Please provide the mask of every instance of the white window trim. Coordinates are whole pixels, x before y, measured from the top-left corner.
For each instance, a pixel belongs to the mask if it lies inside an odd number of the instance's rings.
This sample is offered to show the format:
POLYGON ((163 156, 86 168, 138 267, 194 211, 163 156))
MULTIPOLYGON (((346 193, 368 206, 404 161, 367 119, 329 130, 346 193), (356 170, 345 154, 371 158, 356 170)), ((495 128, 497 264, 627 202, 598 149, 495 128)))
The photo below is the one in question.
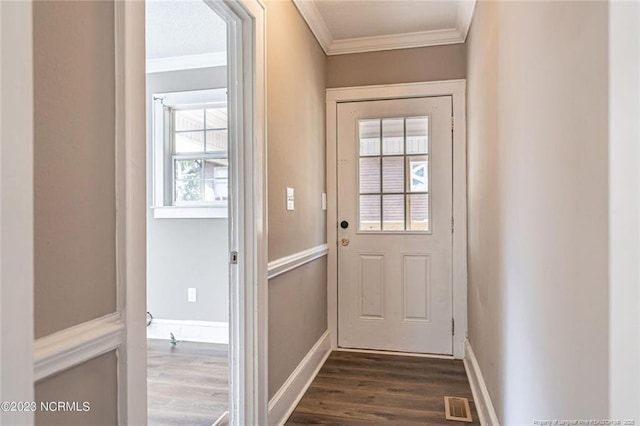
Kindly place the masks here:
POLYGON ((225 204, 225 207, 207 206, 206 207, 200 206, 187 207, 181 206, 156 206, 153 208, 154 218, 159 219, 193 218, 228 218, 228 209, 225 204))
POLYGON ((197 205, 173 205, 173 197, 169 194, 167 182, 172 180, 172 169, 169 162, 172 156, 171 147, 166 141, 166 136, 169 132, 169 120, 164 106, 182 108, 190 106, 194 107, 226 103, 226 89, 209 89, 156 94, 152 94, 152 114, 153 168, 152 173, 153 195, 153 215, 155 219, 200 218, 228 218, 228 201, 220 202, 204 203, 197 205))

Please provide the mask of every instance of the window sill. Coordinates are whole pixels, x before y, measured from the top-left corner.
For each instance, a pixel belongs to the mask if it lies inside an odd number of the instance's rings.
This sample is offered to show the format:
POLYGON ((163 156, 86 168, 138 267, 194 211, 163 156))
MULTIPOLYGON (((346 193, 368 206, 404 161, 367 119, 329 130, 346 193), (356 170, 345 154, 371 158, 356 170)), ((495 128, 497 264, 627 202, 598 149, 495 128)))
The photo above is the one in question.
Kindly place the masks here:
POLYGON ((153 207, 153 214, 155 219, 170 219, 193 218, 228 218, 228 207, 204 207, 200 206, 196 207, 172 206, 164 206, 162 207, 153 207))

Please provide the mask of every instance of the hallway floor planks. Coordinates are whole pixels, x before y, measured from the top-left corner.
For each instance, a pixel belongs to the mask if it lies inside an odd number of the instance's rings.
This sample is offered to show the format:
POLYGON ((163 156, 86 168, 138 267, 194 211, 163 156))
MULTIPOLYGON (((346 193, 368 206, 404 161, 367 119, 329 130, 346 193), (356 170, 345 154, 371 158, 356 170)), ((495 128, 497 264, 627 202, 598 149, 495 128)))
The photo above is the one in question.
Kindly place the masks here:
POLYGON ((349 426, 384 425, 480 425, 462 360, 458 360, 336 351, 331 354, 289 419, 286 425, 340 425, 349 426), (468 397, 471 407, 473 423, 451 421, 445 420, 444 405, 444 396, 468 397))
POLYGON ((166 340, 148 339, 147 357, 148 361, 147 373, 148 407, 148 426, 192 426, 201 425, 211 426, 228 408, 228 345, 188 342, 180 342, 174 347, 166 340))

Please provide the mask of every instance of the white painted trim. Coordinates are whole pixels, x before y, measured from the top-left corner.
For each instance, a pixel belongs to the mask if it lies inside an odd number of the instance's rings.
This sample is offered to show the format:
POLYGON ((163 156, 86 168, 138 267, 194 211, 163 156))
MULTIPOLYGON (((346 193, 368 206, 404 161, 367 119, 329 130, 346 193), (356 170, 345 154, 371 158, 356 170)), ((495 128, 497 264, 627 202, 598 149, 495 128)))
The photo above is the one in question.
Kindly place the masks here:
POLYGON ((120 425, 147 424, 147 406, 139 401, 146 401, 147 392, 146 377, 146 220, 147 213, 146 196, 146 134, 145 14, 145 2, 120 1, 115 3, 116 120, 116 256, 117 310, 125 322, 123 341, 118 350, 118 421, 120 425))
MULTIPOLYGON (((230 179, 236 187, 231 192, 240 195, 230 202, 230 247, 240 253, 238 265, 231 268, 230 291, 231 354, 230 391, 230 424, 237 426, 247 424, 266 424, 268 416, 267 347, 268 329, 266 207, 267 194, 266 179, 266 49, 265 5, 259 0, 205 0, 228 22, 229 38, 228 72, 230 76, 238 76, 238 84, 229 87, 230 99, 236 99, 235 104, 229 103, 229 112, 242 120, 238 127, 230 130, 241 143, 233 154, 241 166, 235 168, 237 175, 230 179)), ((117 182, 116 199, 118 310, 124 313, 126 343, 119 348, 119 424, 147 424, 146 405, 139 402, 146 400, 146 285, 146 177, 145 166, 146 152, 144 22, 144 2, 116 2, 116 89, 116 126, 117 130, 116 169, 117 182)))
POLYGON ((496 414, 483 376, 478 363, 471 346, 468 340, 465 343, 465 357, 463 361, 473 396, 474 401, 481 425, 484 426, 499 426, 500 424, 496 414))
MULTIPOLYGON (((33 297, 34 279, 33 256, 33 126, 33 24, 32 1, 27 0, 18 2, 0 2, 0 208, 0 401, 34 401, 33 370, 33 342, 34 334, 33 297)), ((0 424, 33 424, 34 416, 32 412, 12 412, 0 410, 0 424)))
POLYGON ((315 247, 292 254, 272 261, 268 263, 268 278, 269 280, 292 270, 302 266, 319 258, 326 256, 329 252, 329 248, 327 244, 322 244, 315 247))
POLYGON ((476 0, 461 0, 457 4, 456 29, 465 43, 469 31, 475 10, 476 0))
POLYGON ((367 100, 388 99, 397 99, 419 97, 456 95, 465 94, 466 80, 462 79, 454 80, 435 81, 408 83, 379 85, 332 88, 326 89, 326 103, 334 102, 335 103, 367 100))
POLYGON ((328 329, 319 339, 291 374, 269 402, 269 426, 280 426, 284 425, 324 364, 331 352, 331 347, 328 329))
POLYGON ((453 138, 453 215, 454 219, 453 248, 453 314, 455 322, 455 332, 453 338, 453 356, 459 359, 464 357, 464 343, 468 336, 467 287, 467 185, 466 102, 466 81, 455 84, 457 88, 452 92, 454 125, 453 138))
POLYGON ((244 411, 241 416, 235 416, 232 410, 230 425, 237 426, 248 424, 266 424, 268 420, 268 269, 267 210, 267 150, 266 65, 267 61, 266 42, 266 8, 262 0, 238 0, 246 12, 237 11, 238 15, 243 17, 243 61, 245 65, 244 80, 246 89, 244 93, 244 115, 252 118, 245 123, 245 137, 249 142, 244 179, 251 184, 252 190, 245 195, 244 212, 251 222, 250 231, 244 237, 243 245, 252 256, 251 262, 244 262, 245 271, 244 294, 244 310, 243 323, 233 323, 245 328, 237 337, 244 339, 244 350, 242 354, 244 359, 242 371, 246 386, 241 390, 245 393, 238 399, 240 408, 244 411))
POLYGON ((379 51, 434 46, 464 43, 464 40, 458 31, 454 28, 447 29, 378 36, 364 37, 334 40, 329 48, 328 55, 336 55, 379 51))
POLYGON ((156 339, 169 340, 171 332, 178 341, 182 341, 229 344, 229 322, 223 322, 204 321, 184 320, 158 319, 154 318, 151 323, 147 328, 147 338, 156 339))
POLYGON ((369 354, 376 354, 394 356, 404 356, 421 358, 442 359, 454 359, 454 357, 450 355, 424 354, 426 353, 399 352, 395 351, 374 350, 362 349, 338 348, 334 350, 337 352, 347 352, 369 354))
POLYGON ((196 218, 210 218, 219 219, 228 217, 228 207, 191 207, 169 206, 161 206, 159 207, 153 207, 153 215, 154 219, 173 219, 196 218))
POLYGON ((122 343, 124 327, 120 314, 115 313, 74 326, 53 334, 36 340, 34 346, 34 380, 38 381, 90 360, 115 349, 122 343))
POLYGON ((229 416, 229 411, 226 411, 220 415, 218 419, 214 422, 212 426, 220 426, 224 424, 228 424, 229 416))
POLYGON ((476 0, 465 0, 458 2, 456 10, 456 27, 452 28, 377 36, 342 39, 335 39, 331 33, 315 3, 315 0, 292 0, 322 48, 327 55, 335 55, 388 50, 464 43, 466 39, 473 15, 476 0))
POLYGON ((608 124, 609 133, 608 154, 608 185, 609 203, 608 210, 609 242, 608 246, 609 260, 608 294, 609 330, 609 419, 640 419, 640 330, 640 211, 640 92, 640 2, 610 1, 608 5, 609 13, 608 124))
POLYGON ((226 66, 227 62, 227 52, 213 52, 213 53, 179 56, 150 59, 146 59, 146 74, 155 73, 205 68, 214 67, 226 66))
POLYGON ((467 333, 467 229, 466 218, 467 214, 466 197, 466 141, 465 80, 449 80, 444 81, 368 86, 328 89, 326 93, 326 117, 327 135, 326 158, 328 204, 327 217, 327 241, 330 242, 327 261, 328 297, 327 315, 333 350, 337 349, 337 223, 337 170, 336 163, 337 153, 336 149, 337 139, 337 104, 341 102, 438 96, 452 96, 454 122, 453 145, 453 209, 455 228, 453 239, 453 314, 456 326, 453 338, 453 356, 458 359, 464 358, 464 343, 467 333))
POLYGON ((239 264, 231 266, 230 287, 230 356, 231 360, 230 383, 230 425, 266 424, 268 416, 268 383, 267 379, 268 363, 267 357, 268 321, 266 206, 267 198, 266 115, 266 12, 264 4, 259 0, 204 0, 208 5, 219 13, 227 22, 229 46, 228 58, 229 88, 229 110, 230 123, 240 123, 229 128, 230 139, 240 141, 244 143, 230 143, 230 160, 238 166, 230 168, 231 193, 238 195, 229 202, 230 236, 230 249, 239 252, 239 264))
POLYGON ((328 55, 333 42, 333 38, 314 1, 304 0, 293 0, 294 4, 316 38, 321 47, 327 55, 328 55))
POLYGON ((172 192, 174 178, 172 165, 173 151, 173 137, 170 126, 174 110, 190 106, 198 108, 221 106, 227 107, 227 88, 214 88, 216 89, 195 90, 161 93, 154 93, 151 100, 152 106, 150 113, 152 133, 150 137, 152 154, 149 162, 152 168, 150 185, 153 196, 153 218, 226 218, 228 214, 228 202, 219 200, 197 204, 182 203, 174 204, 172 192))

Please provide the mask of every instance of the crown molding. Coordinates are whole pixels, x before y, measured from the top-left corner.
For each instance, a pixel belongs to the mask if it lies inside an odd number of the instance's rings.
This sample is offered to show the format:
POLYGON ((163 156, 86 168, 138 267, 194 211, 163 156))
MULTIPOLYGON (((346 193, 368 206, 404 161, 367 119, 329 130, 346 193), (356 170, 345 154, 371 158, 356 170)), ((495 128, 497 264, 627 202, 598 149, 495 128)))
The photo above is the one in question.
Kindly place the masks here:
POLYGON ((473 15, 476 0, 463 0, 458 2, 457 6, 456 27, 447 29, 377 36, 342 39, 334 39, 316 5, 314 0, 293 0, 293 2, 319 43, 325 53, 330 56, 335 55, 379 51, 465 43, 473 15))
POLYGON ((465 43, 469 31, 473 16, 476 4, 476 0, 466 0, 458 2, 457 7, 456 28, 462 39, 465 43))
POLYGON ((319 43, 325 54, 329 55, 330 48, 334 40, 327 26, 314 1, 308 0, 293 0, 293 2, 319 43))
POLYGON ((409 33, 388 35, 336 40, 332 43, 329 49, 328 55, 335 55, 400 49, 464 43, 464 39, 460 35, 457 30, 453 29, 449 29, 409 33))

